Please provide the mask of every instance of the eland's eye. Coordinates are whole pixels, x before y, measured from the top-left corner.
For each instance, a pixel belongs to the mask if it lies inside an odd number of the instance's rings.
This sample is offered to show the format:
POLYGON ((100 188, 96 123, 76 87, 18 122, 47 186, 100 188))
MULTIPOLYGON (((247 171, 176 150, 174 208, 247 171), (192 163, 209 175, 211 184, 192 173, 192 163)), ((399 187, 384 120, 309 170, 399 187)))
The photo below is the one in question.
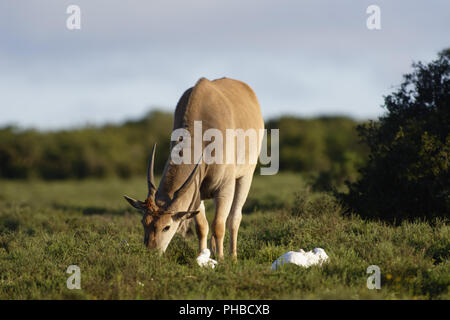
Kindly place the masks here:
POLYGON ((162 231, 165 232, 169 230, 170 228, 170 226, 167 226, 163 228, 162 231))

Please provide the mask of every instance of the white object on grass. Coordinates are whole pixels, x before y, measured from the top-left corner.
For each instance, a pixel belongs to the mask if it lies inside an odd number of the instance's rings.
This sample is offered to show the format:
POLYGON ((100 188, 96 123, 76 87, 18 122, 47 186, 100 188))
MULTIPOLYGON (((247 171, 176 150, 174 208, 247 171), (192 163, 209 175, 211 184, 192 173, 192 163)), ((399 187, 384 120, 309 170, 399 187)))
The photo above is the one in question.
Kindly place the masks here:
POLYGON ((290 251, 281 256, 275 261, 273 262, 272 266, 272 270, 276 270, 280 267, 286 263, 292 263, 307 268, 312 265, 317 265, 321 266, 323 262, 327 261, 329 258, 328 256, 322 248, 316 248, 312 251, 305 252, 302 248, 298 251, 290 251))
POLYGON ((196 259, 198 264, 203 267, 208 267, 215 268, 215 266, 217 263, 217 261, 213 259, 210 258, 210 250, 206 248, 207 249, 203 249, 200 254, 196 259))

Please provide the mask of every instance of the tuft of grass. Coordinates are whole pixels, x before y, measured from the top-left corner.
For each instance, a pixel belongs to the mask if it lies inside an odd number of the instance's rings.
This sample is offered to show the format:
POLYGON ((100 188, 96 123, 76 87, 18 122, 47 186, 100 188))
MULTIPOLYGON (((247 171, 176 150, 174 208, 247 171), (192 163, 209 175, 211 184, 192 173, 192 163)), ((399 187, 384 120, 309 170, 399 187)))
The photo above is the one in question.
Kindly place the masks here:
MULTIPOLYGON (((1 181, 0 214, 0 299, 449 299, 450 271, 450 228, 446 220, 404 222, 397 226, 375 221, 366 221, 355 215, 343 215, 343 208, 331 195, 311 191, 300 176, 290 174, 269 177, 256 176, 248 199, 248 209, 243 218, 239 234, 237 264, 228 258, 213 269, 200 268, 196 263, 197 245, 196 236, 186 238, 176 235, 163 256, 143 248, 143 234, 139 216, 122 198, 123 193, 141 199, 145 194, 145 179, 122 180, 41 182, 1 181), (289 264, 275 272, 270 269, 272 262, 288 250, 311 250, 316 247, 324 248, 331 260, 321 267, 315 266, 306 269, 289 264), (367 268, 372 264, 381 268, 382 290, 370 290, 366 288, 367 268), (68 265, 78 265, 81 270, 81 290, 69 290, 66 286, 68 265)), ((212 221, 213 213, 212 202, 206 203, 208 220, 212 221)))

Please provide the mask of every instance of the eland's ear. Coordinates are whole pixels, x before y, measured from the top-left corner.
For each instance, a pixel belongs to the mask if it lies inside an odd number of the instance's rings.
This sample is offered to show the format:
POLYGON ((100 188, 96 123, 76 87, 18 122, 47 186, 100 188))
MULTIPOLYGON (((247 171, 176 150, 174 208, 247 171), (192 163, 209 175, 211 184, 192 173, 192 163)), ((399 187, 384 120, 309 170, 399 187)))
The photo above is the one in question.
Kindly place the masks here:
POLYGON ((139 210, 143 209, 143 206, 142 206, 144 203, 142 201, 136 200, 125 195, 124 196, 125 200, 127 200, 128 201, 130 205, 139 210))
POLYGON ((172 215, 173 220, 177 221, 179 220, 183 220, 192 218, 200 212, 201 211, 184 211, 182 212, 177 212, 173 214, 172 215))

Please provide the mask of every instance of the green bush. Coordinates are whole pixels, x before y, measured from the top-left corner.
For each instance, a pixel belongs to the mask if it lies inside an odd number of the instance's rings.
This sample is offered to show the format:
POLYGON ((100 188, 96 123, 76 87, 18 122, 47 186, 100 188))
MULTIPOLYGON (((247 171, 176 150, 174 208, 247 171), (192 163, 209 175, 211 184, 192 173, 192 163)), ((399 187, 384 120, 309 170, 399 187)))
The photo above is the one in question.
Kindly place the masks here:
POLYGON ((450 137, 449 133, 450 123, 450 49, 441 53, 438 59, 426 65, 419 63, 413 64, 414 71, 404 76, 404 81, 397 91, 385 97, 385 107, 388 112, 377 121, 362 125, 358 128, 361 138, 370 147, 370 155, 367 164, 361 171, 361 179, 355 183, 349 184, 350 193, 343 196, 347 203, 363 216, 381 218, 393 221, 417 217, 430 218, 438 216, 448 216, 450 209, 450 198, 449 189, 450 185, 449 166, 450 137))
POLYGON ((317 193, 315 194, 311 192, 310 188, 306 188, 296 192, 295 197, 294 205, 292 206, 291 215, 304 218, 311 217, 327 216, 329 218, 340 214, 343 212, 343 208, 341 204, 335 197, 330 194, 326 193, 317 193))

